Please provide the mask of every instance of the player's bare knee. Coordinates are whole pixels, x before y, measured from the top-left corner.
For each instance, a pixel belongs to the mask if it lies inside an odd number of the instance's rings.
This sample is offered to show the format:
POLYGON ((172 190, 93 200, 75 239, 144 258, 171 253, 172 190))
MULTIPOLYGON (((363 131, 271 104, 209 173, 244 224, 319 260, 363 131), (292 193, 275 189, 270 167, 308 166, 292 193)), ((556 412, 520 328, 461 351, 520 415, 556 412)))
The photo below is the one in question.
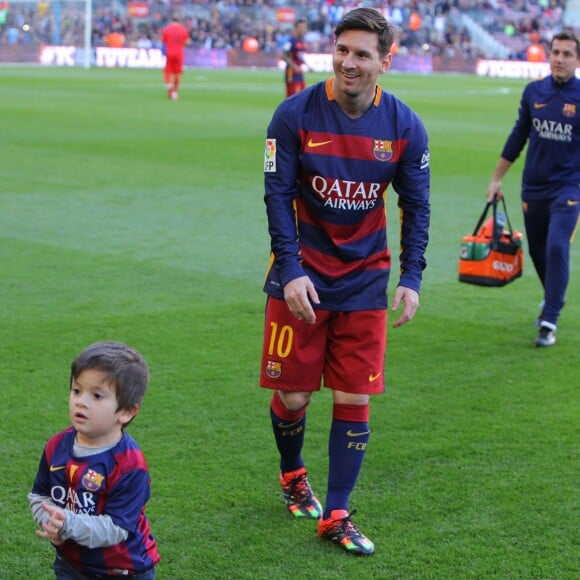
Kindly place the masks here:
POLYGON ((308 392, 285 392, 279 391, 280 399, 286 408, 290 411, 295 412, 303 408, 307 404, 309 403, 312 394, 308 392))

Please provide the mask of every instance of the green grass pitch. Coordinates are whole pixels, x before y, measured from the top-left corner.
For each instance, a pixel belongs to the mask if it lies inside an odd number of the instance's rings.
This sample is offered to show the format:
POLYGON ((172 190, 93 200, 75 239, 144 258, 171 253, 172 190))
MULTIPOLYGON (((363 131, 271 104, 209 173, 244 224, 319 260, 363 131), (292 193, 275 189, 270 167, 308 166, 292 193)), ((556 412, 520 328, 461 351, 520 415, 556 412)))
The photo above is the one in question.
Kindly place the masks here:
MULTIPOLYGON (((86 345, 105 338, 126 341, 141 350, 150 364, 152 380, 142 411, 129 430, 145 451, 152 474, 152 497, 147 511, 162 554, 159 579, 237 578, 577 578, 578 482, 578 400, 580 336, 580 257, 573 247, 572 278, 555 348, 543 350, 532 347, 541 290, 528 258, 523 277, 503 289, 478 288, 457 282, 460 237, 471 230, 483 206, 487 182, 515 116, 524 81, 455 76, 386 75, 382 84, 414 107, 424 120, 431 137, 432 229, 420 309, 412 324, 389 331, 386 395, 373 398, 369 451, 350 507, 358 509, 357 524, 377 545, 376 555, 367 559, 351 558, 316 538, 315 522, 293 521, 284 508, 277 480, 277 457, 269 423, 269 393, 257 387, 264 299, 261 289, 269 251, 263 200, 262 169, 265 128, 284 91, 279 71, 186 71, 179 102, 166 99, 161 71, 0 68, 0 363, 2 468, 0 479, 0 578, 51 578, 52 547, 36 537, 26 501, 45 440, 68 424, 68 376, 71 359, 86 345)), ((312 485, 324 499, 331 395, 323 390, 310 407, 305 455, 312 485)), ((508 207, 514 227, 523 230, 519 199, 520 160, 505 180, 508 207)), ((391 249, 398 252, 396 194, 388 195, 391 249)))

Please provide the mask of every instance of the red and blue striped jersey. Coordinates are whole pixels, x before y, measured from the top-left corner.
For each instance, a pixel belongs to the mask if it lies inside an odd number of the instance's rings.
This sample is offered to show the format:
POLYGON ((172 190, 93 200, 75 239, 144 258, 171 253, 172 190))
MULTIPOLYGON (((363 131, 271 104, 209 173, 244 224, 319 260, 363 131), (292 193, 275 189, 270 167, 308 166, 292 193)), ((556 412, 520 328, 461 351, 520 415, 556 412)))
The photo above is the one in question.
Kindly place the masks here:
POLYGON ((361 117, 354 119, 345 114, 333 97, 331 78, 283 101, 278 107, 267 130, 264 170, 265 176, 265 194, 272 253, 264 289, 269 295, 283 299, 283 287, 291 280, 307 274, 312 279, 321 301, 320 308, 338 311, 372 310, 386 308, 391 258, 387 240, 386 194, 390 183, 397 193, 401 224, 400 285, 419 291, 424 268, 430 218, 430 180, 428 135, 420 118, 404 103, 378 86, 373 104, 361 117))
POLYGON ((157 564, 160 559, 154 538, 151 534, 149 522, 144 513, 145 506, 150 496, 150 478, 144 455, 133 438, 124 433, 119 443, 107 451, 80 458, 74 457, 73 450, 76 431, 71 427, 51 437, 46 444, 31 493, 50 497, 53 503, 62 508, 81 514, 110 516, 114 523, 128 531, 127 540, 112 546, 100 548, 89 548, 69 540, 55 547, 61 556, 73 566, 87 575, 130 575, 145 572, 157 564))
POLYGON ((304 75, 302 67, 305 63, 304 59, 304 55, 307 46, 305 40, 294 37, 289 39, 284 47, 284 52, 289 59, 291 59, 292 63, 298 66, 300 70, 296 71, 290 64, 286 63, 285 74, 285 80, 287 83, 296 82, 304 82, 304 75))
POLYGON ((557 83, 551 75, 546 78, 528 83, 522 94, 518 117, 501 154, 506 159, 513 162, 521 153, 529 139, 524 169, 522 175, 522 200, 527 201, 537 199, 552 199, 562 193, 576 200, 580 200, 580 78, 573 77, 565 83, 557 83))

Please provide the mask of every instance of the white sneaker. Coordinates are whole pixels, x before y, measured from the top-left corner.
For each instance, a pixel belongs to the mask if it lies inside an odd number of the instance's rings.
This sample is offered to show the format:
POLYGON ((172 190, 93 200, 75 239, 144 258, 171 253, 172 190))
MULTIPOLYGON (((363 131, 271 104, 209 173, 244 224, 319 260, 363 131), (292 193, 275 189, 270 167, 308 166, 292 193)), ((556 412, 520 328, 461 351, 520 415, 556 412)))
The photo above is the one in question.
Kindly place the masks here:
POLYGON ((546 347, 553 346, 556 342, 556 332, 550 328, 546 326, 542 325, 535 340, 535 345, 538 347, 546 347))

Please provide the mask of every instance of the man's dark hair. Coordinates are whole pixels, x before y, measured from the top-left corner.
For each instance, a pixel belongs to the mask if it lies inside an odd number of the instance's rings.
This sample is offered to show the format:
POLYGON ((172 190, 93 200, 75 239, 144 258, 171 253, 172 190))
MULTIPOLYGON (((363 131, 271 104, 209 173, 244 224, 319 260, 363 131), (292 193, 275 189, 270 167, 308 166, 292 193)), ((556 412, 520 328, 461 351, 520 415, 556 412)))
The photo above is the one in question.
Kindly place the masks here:
POLYGON ((549 46, 551 51, 553 44, 554 40, 559 40, 563 41, 565 40, 569 40, 574 42, 576 46, 576 56, 580 55, 580 42, 578 38, 571 32, 564 31, 556 34, 553 36, 549 46))
POLYGON ((376 33, 378 36, 378 51, 381 57, 384 57, 390 50, 395 38, 395 27, 389 23, 383 15, 377 10, 370 8, 356 8, 346 13, 337 26, 335 30, 335 38, 337 39, 344 31, 351 30, 361 30, 376 33))

